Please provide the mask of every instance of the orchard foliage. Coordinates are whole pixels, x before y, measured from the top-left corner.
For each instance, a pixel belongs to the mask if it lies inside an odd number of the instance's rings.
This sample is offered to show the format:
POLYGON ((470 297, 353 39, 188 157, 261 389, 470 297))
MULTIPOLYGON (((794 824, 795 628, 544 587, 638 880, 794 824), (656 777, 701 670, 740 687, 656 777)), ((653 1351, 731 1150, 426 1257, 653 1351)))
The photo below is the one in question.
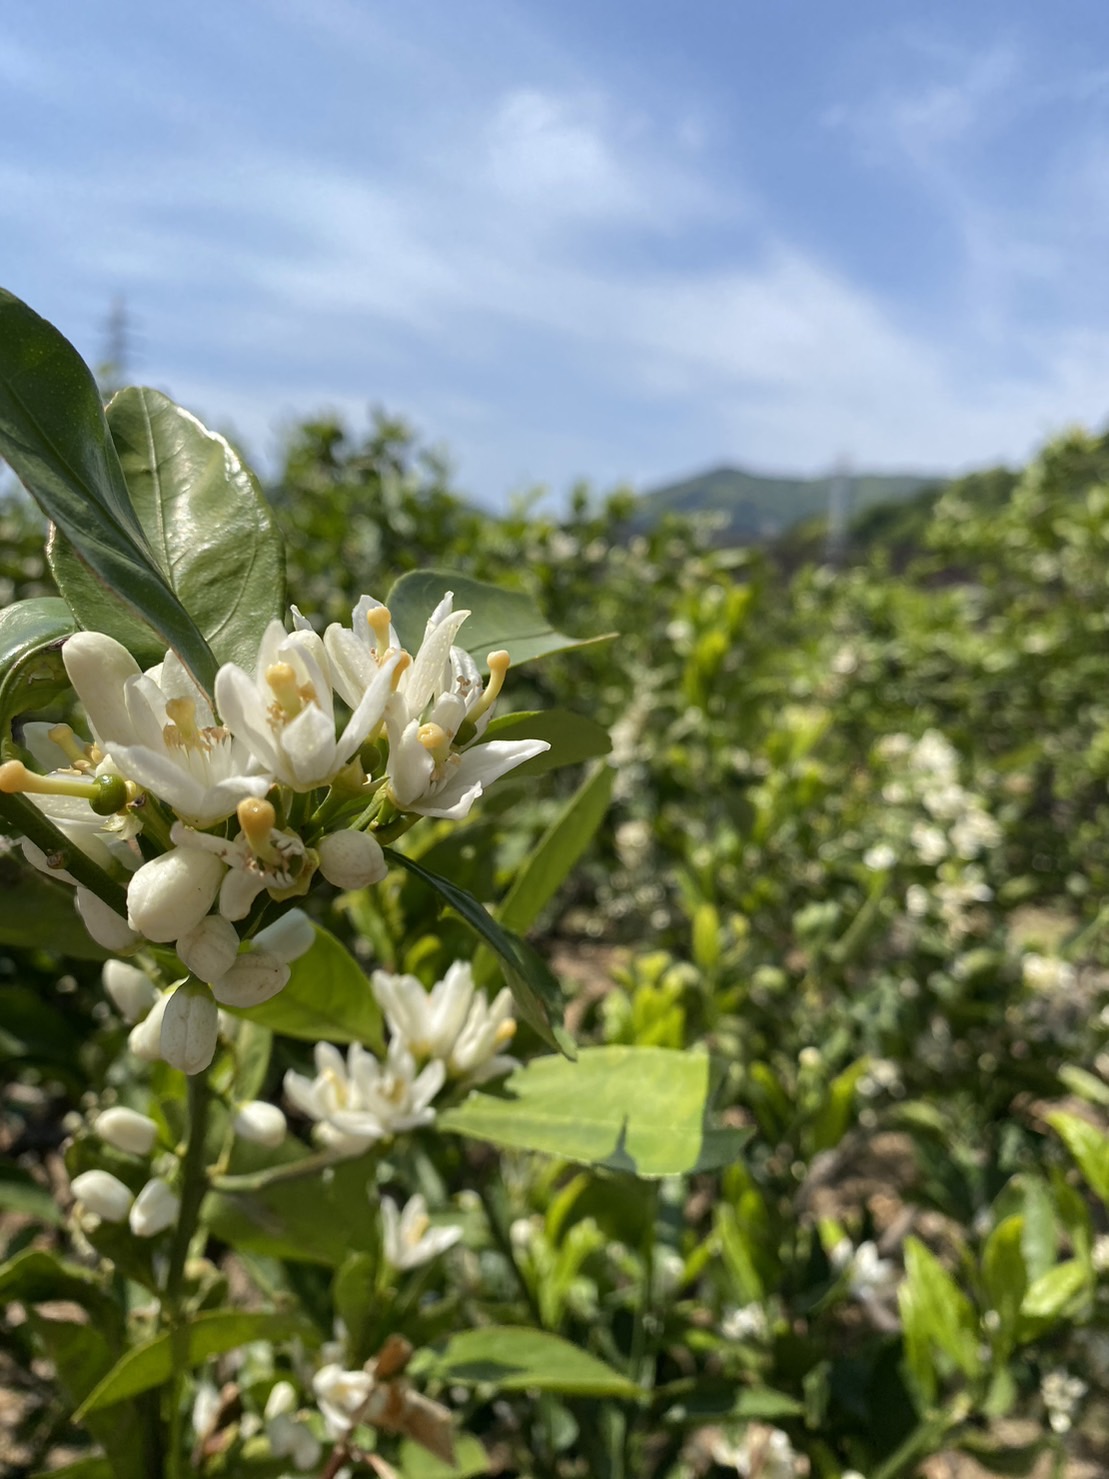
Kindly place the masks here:
MULTIPOLYGON (((0 364, 2 448, 54 526, 45 569, 37 520, 17 495, 4 505, 3 759, 40 774, 38 720, 119 756, 130 794, 93 874, 61 838, 79 887, 130 919, 124 957, 104 961, 63 884, 25 866, 18 843, 4 856, 4 1055, 11 1168, 0 1185, 7 1369, 25 1372, 20 1464, 78 1475, 488 1474, 907 1478, 955 1450, 997 1473, 1104 1454, 1109 1436, 1109 999, 1107 977, 1109 442, 1071 433, 1026 469, 953 483, 922 512, 911 557, 873 541, 843 569, 714 547, 711 528, 673 521, 631 536, 627 497, 596 503, 581 489, 558 519, 531 500, 495 519, 457 497, 444 462, 385 417, 361 437, 326 421, 298 428, 266 501, 238 453, 162 396, 123 390, 101 420, 61 337, 10 300, 21 331, 65 372, 0 364), (200 812, 117 733, 81 656, 131 672, 104 634, 149 669, 171 648, 248 757, 247 811, 200 812), (251 704, 261 679, 283 713, 311 701, 266 674, 320 644, 338 698, 306 771, 290 770, 251 704), (346 754, 342 739, 382 666, 420 652, 431 613, 457 654, 423 701, 398 678, 381 714, 346 754), (148 927, 173 848, 224 869, 197 920, 148 927), (421 786, 423 754, 460 772, 492 744, 529 747, 479 795, 421 786), (266 861, 271 844, 302 860, 293 878, 254 864, 244 913, 235 858, 266 861), (513 660, 494 718, 491 679, 476 669, 503 647, 513 660), (260 551, 257 586, 224 573, 249 548, 260 551), (282 542, 288 594, 314 630, 289 621, 279 578, 282 542), (51 386, 54 418, 19 418, 51 386), (140 422, 161 448, 143 459, 140 422)), ((51 821, 47 796, 4 802, 12 835, 51 821)), ((173 660, 152 677, 165 705, 173 660)))

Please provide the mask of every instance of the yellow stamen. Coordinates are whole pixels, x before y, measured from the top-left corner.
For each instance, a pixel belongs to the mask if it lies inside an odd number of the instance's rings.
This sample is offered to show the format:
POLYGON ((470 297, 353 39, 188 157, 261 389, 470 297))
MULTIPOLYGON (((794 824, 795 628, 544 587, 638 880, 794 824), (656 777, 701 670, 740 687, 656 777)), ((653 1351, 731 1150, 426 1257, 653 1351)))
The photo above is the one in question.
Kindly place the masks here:
POLYGON ((0 764, 0 794, 27 794, 72 796, 90 800, 98 793, 95 781, 76 776, 70 777, 58 774, 43 776, 30 771, 20 761, 13 760, 0 764))
POLYGON ((294 719, 303 707, 302 699, 297 685, 295 669, 289 663, 279 662, 266 669, 265 679, 273 692, 278 705, 286 721, 294 719))
POLYGON ((412 1221, 409 1242, 410 1246, 419 1243, 428 1231, 431 1225, 429 1217, 426 1213, 416 1217, 412 1221))
POLYGON ((389 631, 391 620, 391 613, 387 607, 379 606, 367 612, 367 623, 374 634, 377 660, 379 664, 383 662, 389 653, 389 631))
POLYGON ((439 723, 429 722, 420 726, 417 731, 417 740, 438 762, 443 760, 450 754, 451 736, 439 723))
POLYGON ((509 1018, 500 1024, 494 1033, 494 1043, 498 1048, 506 1045, 516 1036, 517 1024, 514 1019, 509 1018))
POLYGON ((412 665, 412 660, 411 655, 406 652, 402 652, 394 670, 392 676, 392 690, 395 692, 398 686, 400 678, 404 671, 412 665))
POLYGON ((276 823, 276 813, 272 804, 261 798, 246 798, 237 805, 236 814, 242 830, 253 853, 266 861, 275 861, 279 855, 270 838, 276 823))
POLYGON ((71 726, 63 722, 53 726, 48 732, 48 738, 62 750, 74 769, 87 772, 93 768, 89 755, 89 748, 80 744, 71 726))
POLYGON ((167 700, 165 707, 168 717, 181 736, 181 742, 187 746, 194 746, 200 742, 200 734, 196 721, 196 705, 192 700, 183 697, 167 700))
POLYGON ((481 698, 468 715, 469 721, 474 722, 490 709, 496 701, 502 689, 505 677, 510 665, 510 654, 505 650, 499 650, 487 656, 487 665, 490 671, 490 677, 481 698))

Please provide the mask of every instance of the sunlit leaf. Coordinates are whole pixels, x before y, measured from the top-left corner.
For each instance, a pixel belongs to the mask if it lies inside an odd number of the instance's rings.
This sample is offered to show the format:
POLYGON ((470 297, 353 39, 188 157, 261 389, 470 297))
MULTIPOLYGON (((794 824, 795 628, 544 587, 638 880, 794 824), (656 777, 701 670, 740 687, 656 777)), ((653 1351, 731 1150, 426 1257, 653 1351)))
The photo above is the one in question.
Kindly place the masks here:
POLYGON ((440 1114, 439 1127, 508 1147, 536 1151, 650 1178, 689 1173, 720 1167, 738 1159, 748 1133, 721 1127, 712 1112, 719 1070, 707 1054, 654 1047, 609 1046, 582 1049, 575 1063, 556 1057, 538 1058, 512 1074, 495 1093, 476 1091, 460 1106, 440 1114))

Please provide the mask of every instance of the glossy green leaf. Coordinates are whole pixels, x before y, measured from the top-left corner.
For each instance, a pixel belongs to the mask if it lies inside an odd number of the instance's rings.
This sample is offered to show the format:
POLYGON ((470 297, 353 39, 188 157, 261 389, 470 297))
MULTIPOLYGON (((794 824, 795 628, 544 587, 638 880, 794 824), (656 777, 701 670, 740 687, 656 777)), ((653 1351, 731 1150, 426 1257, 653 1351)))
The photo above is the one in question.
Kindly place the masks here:
POLYGON ((1109 1206, 1109 1137, 1086 1120, 1062 1111, 1055 1111, 1046 1116, 1048 1122, 1064 1142, 1090 1187, 1103 1203, 1109 1206))
POLYGON ((538 1058, 512 1074, 495 1093, 474 1091, 462 1105, 439 1114, 438 1127, 508 1147, 530 1150, 651 1178, 713 1169, 736 1161, 748 1134, 718 1126, 711 1108, 718 1082, 718 1066, 706 1054, 653 1047, 609 1046, 583 1049, 575 1063, 555 1057, 538 1058))
POLYGON ((554 896, 583 854, 606 815, 611 798, 615 772, 609 765, 600 765, 569 801, 518 872, 511 888, 498 910, 498 920, 503 927, 518 933, 528 930, 554 896))
MULTIPOLYGON (((207 640, 218 662, 234 661, 252 671, 264 625, 285 612, 284 559, 281 538, 255 479, 227 441, 155 389, 129 388, 116 395, 107 409, 107 421, 134 509, 158 567, 207 640)), ((166 646, 155 631, 137 620, 123 601, 93 580, 64 539, 52 538, 48 557, 59 588, 83 625, 116 636, 143 664, 159 662, 166 646)))
POLYGON ((132 504, 93 376, 71 344, 55 328, 9 292, 0 290, 0 451, 42 509, 66 538, 94 579, 153 627, 166 647, 174 647, 204 689, 210 691, 217 664, 197 626, 168 585, 151 552, 132 504))
POLYGON ((384 849, 390 863, 401 866, 428 885, 450 907, 456 912, 497 956, 520 1013, 545 1042, 571 1057, 575 1051, 574 1044, 559 1022, 561 1014, 561 992, 557 981, 541 958, 522 940, 505 930, 471 894, 392 849, 384 849))
POLYGON ((232 1014, 265 1027, 275 1033, 305 1041, 359 1042, 378 1052, 384 1052, 382 1017, 363 967, 337 938, 321 927, 315 926, 316 940, 311 949, 292 963, 289 982, 278 995, 262 1005, 244 1009, 227 1008, 232 1014))
POLYGON ((1084 1292, 1090 1281, 1090 1270, 1081 1259, 1067 1259, 1039 1277, 1030 1285, 1021 1302, 1020 1311, 1022 1318, 1037 1327, 1055 1322, 1067 1311, 1075 1299, 1084 1292))
POLYGON ((303 1317, 296 1314, 225 1310, 200 1313, 178 1332, 166 1332, 131 1349, 97 1385, 73 1417, 79 1423, 86 1415, 165 1383, 176 1368, 197 1366, 227 1352, 254 1341, 279 1341, 298 1338, 313 1346, 318 1340, 316 1329, 303 1317))
POLYGON ((469 1434, 462 1434, 456 1440, 454 1446, 454 1465, 448 1465, 409 1438, 402 1440, 399 1452, 399 1472, 402 1479, 472 1479, 490 1473, 489 1460, 479 1440, 469 1434))
POLYGON ((964 1375, 971 1377, 978 1375, 980 1364, 977 1318, 970 1302, 953 1278, 926 1246, 916 1238, 908 1237, 905 1244, 906 1275, 898 1290, 908 1373, 924 1403, 929 1406, 936 1396, 938 1378, 934 1356, 937 1350, 964 1375))
POLYGON ((579 640, 554 630, 530 596, 479 581, 455 572, 421 569, 404 574, 394 585, 386 601, 401 642, 414 656, 423 637, 427 620, 447 591, 454 592, 453 608, 472 612, 460 632, 458 642, 483 669, 488 653, 505 648, 516 666, 552 653, 611 639, 614 634, 579 640))
POLYGON ((1017 1325, 1022 1301, 1028 1288, 1029 1280, 1023 1252, 1024 1218, 1018 1214, 1006 1218, 993 1229, 986 1241, 982 1257, 982 1276, 988 1298, 1000 1321, 1000 1330, 1007 1340, 1011 1340, 1017 1325))
POLYGON ((52 951, 80 959, 103 960, 107 953, 91 939, 75 909, 73 888, 51 879, 22 861, 19 852, 0 858, 0 944, 22 948, 40 949, 47 941, 52 951))
POLYGON ((13 718, 22 713, 44 707, 69 686, 60 652, 62 642, 76 629, 76 622, 65 602, 55 597, 40 597, 14 603, 0 612, 0 740, 7 738, 13 718))
POLYGON ((514 741, 540 739, 548 742, 552 748, 514 768, 511 775, 515 779, 542 774, 552 770, 605 756, 611 751, 611 739, 607 730, 596 721, 568 710, 555 708, 546 711, 514 713, 496 717, 489 724, 482 738, 482 743, 494 740, 514 741))
MULTIPOLYGON (((56 1378, 70 1408, 82 1402, 115 1365, 118 1351, 96 1324, 55 1318, 33 1311, 28 1317, 37 1343, 53 1366, 56 1378)), ((112 1413, 90 1412, 84 1422, 90 1436, 103 1447, 110 1461, 114 1479, 147 1479, 154 1459, 154 1438, 135 1403, 125 1403, 112 1413)))
POLYGON ((61 1226, 65 1220, 57 1199, 47 1190, 36 1182, 27 1171, 14 1164, 0 1163, 0 1212, 14 1212, 28 1216, 39 1222, 55 1226, 61 1226))
POLYGON ((551 1333, 528 1328, 493 1326, 461 1332, 450 1339, 444 1349, 435 1355, 424 1370, 436 1379, 449 1384, 488 1385, 507 1391, 531 1390, 601 1398, 636 1398, 640 1393, 635 1384, 586 1351, 551 1333))
MULTIPOLYGON (((258 1150, 258 1156, 279 1164, 277 1175, 262 1173, 260 1186, 216 1191, 206 1199, 203 1220, 217 1238, 237 1248, 277 1258, 338 1268, 355 1252, 372 1252, 378 1245, 377 1214, 366 1192, 372 1182, 375 1160, 372 1154, 330 1165, 324 1177, 319 1156, 306 1156, 302 1147, 286 1142, 279 1152, 258 1150), (297 1174, 298 1160, 304 1164, 304 1174, 297 1174)), ((231 1182, 248 1179, 243 1176, 224 1178, 231 1182)))

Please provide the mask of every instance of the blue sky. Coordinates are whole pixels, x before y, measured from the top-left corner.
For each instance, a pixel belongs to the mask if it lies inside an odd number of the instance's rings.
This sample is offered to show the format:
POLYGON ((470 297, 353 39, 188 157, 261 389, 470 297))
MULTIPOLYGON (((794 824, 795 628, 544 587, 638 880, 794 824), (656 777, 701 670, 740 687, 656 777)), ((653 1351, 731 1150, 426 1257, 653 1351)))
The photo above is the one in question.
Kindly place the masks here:
POLYGON ((562 494, 576 479, 647 486, 727 460, 774 471, 819 471, 845 456, 861 467, 946 470, 1020 458, 1067 422, 1101 425, 1109 411, 1109 14, 1102 0, 904 4, 897 0, 688 0, 403 0, 239 0, 183 6, 62 0, 4 6, 0 62, 0 282, 55 322, 91 361, 101 357, 110 300, 124 296, 135 333, 130 378, 161 387, 211 423, 233 427, 260 464, 272 467, 283 424, 328 408, 362 425, 370 403, 404 414, 451 453, 460 486, 494 507, 535 482, 562 494))

